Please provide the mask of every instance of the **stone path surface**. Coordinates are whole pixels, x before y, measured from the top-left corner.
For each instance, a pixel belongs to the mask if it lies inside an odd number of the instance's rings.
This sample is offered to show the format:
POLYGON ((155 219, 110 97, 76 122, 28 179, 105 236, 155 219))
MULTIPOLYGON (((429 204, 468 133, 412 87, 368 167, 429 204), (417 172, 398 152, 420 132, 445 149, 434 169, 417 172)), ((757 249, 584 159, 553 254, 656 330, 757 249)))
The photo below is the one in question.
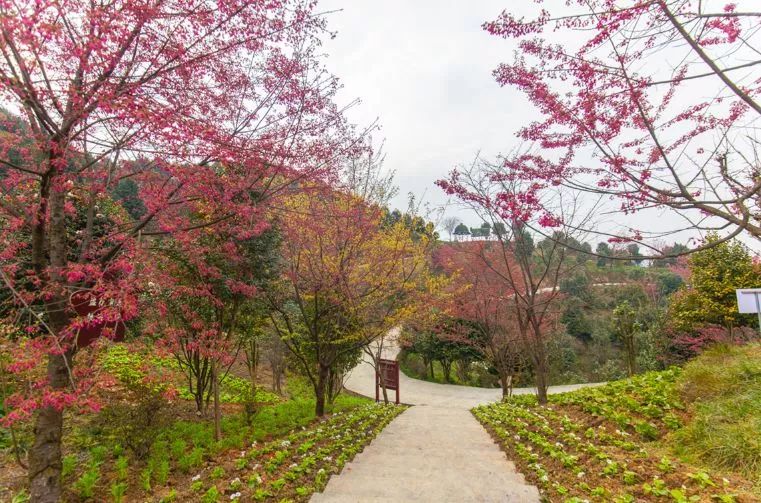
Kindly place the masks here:
MULTIPOLYGON (((341 474, 331 478, 324 492, 313 494, 312 503, 437 502, 540 502, 538 490, 527 483, 469 411, 474 406, 500 400, 501 390, 431 383, 410 378, 400 373, 400 400, 404 403, 414 405, 389 424, 372 443, 345 466, 341 474)), ((348 390, 374 398, 374 368, 366 360, 353 370, 346 383, 348 390)), ((395 358, 399 348, 387 342, 384 357, 395 358)), ((551 393, 575 389, 580 386, 551 387, 551 393)), ((520 388, 515 393, 533 393, 533 388, 520 388)), ((393 399, 393 391, 389 391, 389 398, 393 399)))

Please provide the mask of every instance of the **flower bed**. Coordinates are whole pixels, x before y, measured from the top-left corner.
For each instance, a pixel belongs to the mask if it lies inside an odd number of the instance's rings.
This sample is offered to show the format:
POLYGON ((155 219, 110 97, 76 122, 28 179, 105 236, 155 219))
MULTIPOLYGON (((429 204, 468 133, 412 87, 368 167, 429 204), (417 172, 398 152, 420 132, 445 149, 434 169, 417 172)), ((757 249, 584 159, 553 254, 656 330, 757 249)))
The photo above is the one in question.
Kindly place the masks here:
POLYGON ((185 488, 164 496, 163 501, 200 501, 206 503, 218 501, 307 501, 312 493, 322 491, 331 475, 339 473, 345 464, 358 453, 393 419, 404 410, 403 406, 376 404, 369 404, 344 412, 339 412, 325 419, 282 438, 262 444, 255 443, 245 450, 236 451, 236 456, 225 460, 216 460, 214 464, 194 475, 185 488))
POLYGON ((730 480, 680 462, 667 455, 660 440, 668 438, 668 433, 679 429, 685 420, 684 406, 679 400, 674 386, 680 370, 673 369, 662 372, 654 372, 601 386, 551 396, 549 406, 539 406, 534 396, 518 396, 505 402, 475 408, 472 413, 491 433, 520 467, 522 472, 541 489, 548 500, 569 502, 600 501, 622 503, 638 501, 664 501, 681 502, 704 501, 739 502, 756 500, 745 491, 746 482, 734 479, 730 480))

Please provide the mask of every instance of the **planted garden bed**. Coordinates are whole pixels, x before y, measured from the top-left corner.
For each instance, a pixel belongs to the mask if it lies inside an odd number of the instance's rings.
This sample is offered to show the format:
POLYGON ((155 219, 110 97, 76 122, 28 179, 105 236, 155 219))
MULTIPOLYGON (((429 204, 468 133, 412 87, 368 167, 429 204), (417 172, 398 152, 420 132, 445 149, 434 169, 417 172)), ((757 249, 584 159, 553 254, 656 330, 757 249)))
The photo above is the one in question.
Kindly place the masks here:
POLYGON ((219 501, 307 501, 312 493, 322 491, 331 475, 339 473, 345 464, 364 448, 388 423, 404 410, 403 406, 376 404, 367 404, 345 412, 340 412, 284 437, 263 444, 255 443, 243 450, 234 451, 227 459, 218 459, 192 476, 187 484, 180 484, 163 495, 160 501, 197 501, 208 503, 219 501))
POLYGON ((708 501, 736 502, 757 501, 748 482, 735 476, 727 477, 682 462, 670 453, 665 440, 688 420, 688 410, 680 400, 676 387, 680 369, 671 369, 663 372, 652 372, 599 387, 552 395, 548 406, 539 406, 534 396, 529 395, 514 397, 505 402, 474 408, 473 413, 515 461, 527 478, 538 486, 548 500, 568 502, 601 501, 623 503, 639 501, 670 501, 675 502, 708 501))

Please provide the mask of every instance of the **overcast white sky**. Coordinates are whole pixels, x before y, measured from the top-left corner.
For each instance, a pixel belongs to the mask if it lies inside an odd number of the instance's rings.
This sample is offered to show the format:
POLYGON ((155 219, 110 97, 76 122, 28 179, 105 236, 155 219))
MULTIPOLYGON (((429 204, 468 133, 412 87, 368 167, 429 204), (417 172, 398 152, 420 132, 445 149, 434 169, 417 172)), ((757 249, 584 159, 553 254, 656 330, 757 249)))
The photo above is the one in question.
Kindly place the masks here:
MULTIPOLYGON (((320 0, 319 11, 337 11, 328 15, 329 29, 338 33, 335 38, 324 42, 328 68, 340 78, 344 86, 338 98, 345 104, 358 97, 362 102, 349 112, 350 119, 362 127, 379 120, 382 129, 375 136, 376 144, 385 139, 386 167, 395 171, 400 192, 392 204, 406 210, 408 192, 435 208, 446 207, 446 214, 459 217, 471 226, 480 225, 480 219, 452 202, 434 183, 458 165, 471 162, 479 151, 484 158, 493 159, 500 153, 507 153, 519 144, 514 132, 539 115, 522 93, 512 88, 500 88, 491 74, 500 62, 511 61, 516 42, 489 35, 480 27, 484 22, 494 20, 506 7, 516 16, 534 17, 539 6, 527 0, 320 0)), ((635 226, 672 228, 684 222, 666 210, 654 210, 632 217, 635 226)), ((747 10, 761 0, 738 0, 738 4, 747 10)), ((616 219, 599 224, 609 228, 624 224, 616 219)), ((759 242, 750 245, 758 250, 759 242)), ((693 233, 676 238, 686 239, 693 233)))
MULTIPOLYGON (((494 19, 509 4, 514 11, 516 0, 483 0, 473 1, 451 0, 322 0, 320 10, 342 9, 329 17, 330 29, 338 32, 336 39, 325 41, 328 67, 343 81, 342 101, 360 98, 363 102, 350 112, 350 118, 359 124, 367 124, 378 118, 382 128, 376 139, 385 139, 386 167, 395 170, 400 193, 393 203, 402 209, 406 208, 409 191, 436 207, 446 205, 447 197, 433 183, 458 164, 471 161, 479 150, 488 158, 507 151, 515 144, 514 132, 534 114, 533 108, 520 92, 498 86, 491 74, 499 62, 511 59, 512 43, 487 34, 480 28, 483 22, 494 19)), ((476 217, 450 206, 446 213, 459 216, 474 226, 480 223, 476 217)))

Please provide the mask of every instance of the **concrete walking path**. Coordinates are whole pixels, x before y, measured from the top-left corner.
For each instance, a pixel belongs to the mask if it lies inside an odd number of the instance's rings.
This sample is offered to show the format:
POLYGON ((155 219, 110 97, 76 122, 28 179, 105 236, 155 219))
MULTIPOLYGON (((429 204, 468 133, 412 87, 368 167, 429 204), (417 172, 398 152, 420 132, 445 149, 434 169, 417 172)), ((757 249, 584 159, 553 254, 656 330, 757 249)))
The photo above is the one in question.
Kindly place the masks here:
MULTIPOLYGON (((501 390, 432 383, 410 378, 400 373, 400 398, 403 403, 414 405, 389 424, 373 442, 345 466, 341 474, 331 478, 324 492, 314 494, 310 502, 360 503, 445 502, 511 502, 530 503, 540 501, 537 488, 526 483, 523 477, 469 411, 472 407, 501 400, 501 390)), ((369 361, 364 361, 347 377, 346 388, 374 399, 374 370, 369 361)), ((395 358, 399 349, 387 340, 384 358, 395 358)), ((555 393, 579 388, 583 385, 553 387, 550 391, 555 393)), ((515 389, 515 394, 534 393, 533 388, 515 389)), ((389 399, 393 400, 394 392, 389 389, 389 399)))
POLYGON ((311 501, 315 503, 438 502, 464 503, 469 502, 539 502, 539 495, 536 488, 527 484, 504 454, 467 409, 442 406, 420 406, 411 407, 388 425, 378 437, 349 463, 344 468, 341 474, 331 478, 324 492, 313 496, 311 501))

